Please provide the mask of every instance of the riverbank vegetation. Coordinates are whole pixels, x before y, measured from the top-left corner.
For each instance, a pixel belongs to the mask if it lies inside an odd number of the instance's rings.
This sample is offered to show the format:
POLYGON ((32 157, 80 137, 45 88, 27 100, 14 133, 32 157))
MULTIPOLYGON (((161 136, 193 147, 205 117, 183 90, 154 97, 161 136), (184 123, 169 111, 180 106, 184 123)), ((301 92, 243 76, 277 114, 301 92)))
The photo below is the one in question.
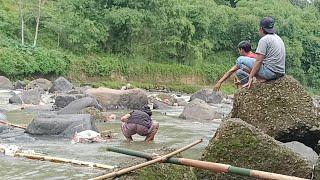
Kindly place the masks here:
MULTIPOLYGON (((285 42, 287 51, 287 73, 292 75, 315 94, 320 90, 320 0, 309 2, 294 0, 258 0, 254 1, 248 0, 233 1, 215 0, 188 0, 184 1, 174 0, 112 0, 108 1, 96 0, 71 0, 67 1, 59 0, 0 0, 0 74, 14 79, 29 78, 42 76, 49 77, 64 75, 77 82, 108 86, 116 86, 130 82, 138 87, 164 88, 181 91, 193 91, 203 86, 211 86, 234 62, 237 55, 236 45, 243 40, 250 40, 255 48, 259 39, 257 31, 260 19, 264 16, 271 16, 275 18, 278 32, 285 42)), ((234 89, 228 84, 225 89, 232 92, 234 89)))

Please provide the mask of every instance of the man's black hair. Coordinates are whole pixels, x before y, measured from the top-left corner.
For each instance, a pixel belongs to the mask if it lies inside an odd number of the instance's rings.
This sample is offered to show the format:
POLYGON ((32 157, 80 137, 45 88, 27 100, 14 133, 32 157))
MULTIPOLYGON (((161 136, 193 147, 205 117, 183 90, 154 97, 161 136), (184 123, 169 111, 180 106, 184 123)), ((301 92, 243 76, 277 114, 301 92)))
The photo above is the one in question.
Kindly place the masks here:
POLYGON ((249 41, 242 41, 238 44, 238 48, 241 49, 245 50, 244 51, 248 53, 249 52, 251 51, 251 45, 249 41))
POLYGON ((146 113, 150 116, 152 116, 152 112, 149 106, 148 105, 144 105, 140 110, 146 113))

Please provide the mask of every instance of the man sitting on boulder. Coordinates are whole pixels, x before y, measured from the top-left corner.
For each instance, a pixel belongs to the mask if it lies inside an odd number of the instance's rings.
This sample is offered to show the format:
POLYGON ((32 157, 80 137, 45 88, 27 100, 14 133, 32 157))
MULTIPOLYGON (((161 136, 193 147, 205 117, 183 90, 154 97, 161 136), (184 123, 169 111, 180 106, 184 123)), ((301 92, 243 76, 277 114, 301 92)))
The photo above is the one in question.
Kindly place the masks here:
POLYGON ((248 89, 252 86, 255 76, 260 79, 260 81, 272 80, 284 76, 285 72, 285 48, 283 40, 277 35, 274 27, 275 21, 270 17, 264 17, 260 22, 259 35, 261 38, 259 41, 258 46, 256 50, 257 57, 253 64, 249 63, 247 67, 250 69, 250 74, 248 80, 248 89))
POLYGON ((155 122, 152 121, 151 117, 152 113, 149 107, 150 106, 145 105, 141 110, 135 110, 130 113, 125 115, 121 117, 121 121, 123 122, 121 126, 122 132, 128 141, 133 141, 132 136, 132 135, 137 134, 141 135, 142 136, 146 136, 145 140, 143 141, 148 141, 146 142, 152 141, 159 128, 159 123, 155 122))

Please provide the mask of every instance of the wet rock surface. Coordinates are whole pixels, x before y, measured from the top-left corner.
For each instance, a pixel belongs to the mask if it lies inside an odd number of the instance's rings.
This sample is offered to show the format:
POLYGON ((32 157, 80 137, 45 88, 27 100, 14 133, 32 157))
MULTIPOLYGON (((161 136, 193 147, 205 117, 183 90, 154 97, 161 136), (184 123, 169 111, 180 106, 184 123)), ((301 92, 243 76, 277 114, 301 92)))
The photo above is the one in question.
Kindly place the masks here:
POLYGON ((1 76, 0 77, 0 89, 12 89, 13 87, 12 83, 11 82, 7 77, 1 76))
POLYGON ((86 93, 91 96, 97 99, 97 100, 104 108, 109 109, 139 109, 143 107, 144 105, 148 104, 148 98, 146 92, 140 89, 119 90, 117 90, 106 88, 93 88, 87 90, 86 93))
POLYGON ((27 89, 31 89, 40 88, 44 90, 44 91, 48 91, 52 86, 53 85, 51 81, 48 80, 43 78, 40 78, 29 82, 27 86, 26 87, 27 89))
POLYGON ((73 101, 70 103, 65 107, 59 111, 58 110, 58 114, 75 114, 79 113, 82 109, 89 107, 94 107, 100 110, 101 112, 103 109, 102 107, 95 98, 91 97, 86 97, 73 101))
POLYGON ((222 117, 213 107, 209 105, 204 101, 200 99, 194 99, 187 105, 185 107, 183 111, 179 117, 184 119, 193 120, 197 120, 199 121, 204 120, 208 120, 219 119, 222 117))
POLYGON ((235 118, 239 118, 255 126, 276 139, 282 142, 298 141, 314 149, 320 139, 320 117, 313 103, 312 99, 303 88, 298 81, 289 76, 285 76, 277 80, 255 85, 255 87, 249 90, 245 89, 239 90, 234 96, 234 101, 231 116, 235 118))
MULTIPOLYGON (((226 164, 229 164, 233 166, 245 168, 265 171, 288 175, 306 178, 310 178, 312 171, 312 165, 303 158, 289 149, 282 146, 280 142, 277 141, 273 138, 265 134, 255 127, 237 118, 234 118, 223 121, 216 133, 209 143, 202 156, 201 160, 226 164)), ((248 177, 226 174, 218 174, 211 171, 197 170, 196 173, 198 179, 217 179, 221 180, 226 179, 226 180, 235 179, 251 179, 248 177)))
POLYGON ((67 94, 63 93, 58 95, 57 95, 55 99, 54 105, 56 108, 57 109, 63 108, 65 107, 72 102, 78 99, 80 99, 86 96, 83 94, 67 94))
POLYGON ((201 90, 200 90, 195 93, 190 97, 190 101, 192 101, 192 100, 197 98, 202 100, 208 103, 212 103, 216 104, 221 103, 222 99, 223 101, 223 96, 220 92, 216 92, 211 89, 203 89, 201 90))
POLYGON ((76 132, 80 132, 86 130, 90 130, 97 131, 97 130, 94 124, 90 115, 88 114, 67 114, 59 115, 52 113, 43 113, 34 118, 28 126, 26 130, 27 133, 34 135, 57 135, 67 137, 72 137, 75 133, 76 132))
POLYGON ((63 77, 60 77, 54 81, 50 89, 49 88, 49 92, 51 92, 52 93, 57 91, 58 92, 68 92, 72 90, 73 88, 73 84, 68 81, 68 80, 63 77))

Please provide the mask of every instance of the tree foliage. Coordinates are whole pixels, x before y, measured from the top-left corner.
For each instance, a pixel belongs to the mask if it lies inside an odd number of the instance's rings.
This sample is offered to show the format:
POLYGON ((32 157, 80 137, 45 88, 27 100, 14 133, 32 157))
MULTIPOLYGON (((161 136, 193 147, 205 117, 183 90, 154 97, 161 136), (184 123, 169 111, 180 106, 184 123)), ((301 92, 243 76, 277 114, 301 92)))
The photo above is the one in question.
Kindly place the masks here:
MULTIPOLYGON (((311 4, 303 0, 231 0, 187 0, 183 1, 173 0, 70 0, 46 0, 41 13, 41 20, 39 30, 38 47, 43 49, 55 49, 62 54, 66 52, 81 56, 89 54, 125 55, 129 62, 131 57, 140 57, 145 60, 157 62, 176 63, 196 67, 223 67, 227 68, 233 64, 237 55, 236 46, 241 40, 250 40, 255 48, 259 38, 257 31, 260 19, 265 16, 273 16, 276 22, 277 33, 284 39, 287 51, 287 72, 293 75, 305 85, 320 88, 319 78, 320 66, 320 28, 319 0, 314 0, 311 4), (219 56, 225 52, 229 56, 219 56)), ((17 0, 0 0, 0 23, 1 33, 5 40, 18 42, 20 38, 20 23, 17 0)), ((32 41, 36 22, 35 16, 36 0, 21 0, 25 5, 24 13, 25 21, 25 31, 26 47, 32 41)), ((102 60, 94 67, 107 76, 109 69, 115 64, 102 60)), ((10 44, 5 51, 14 53, 16 57, 24 53, 19 49, 13 49, 10 44)), ((213 76, 211 82, 220 75, 218 71, 209 73, 213 76)), ((92 74, 91 69, 85 71, 92 74)), ((1 48, 2 53, 5 48, 1 48)), ((59 54, 58 59, 62 58, 59 54)))

